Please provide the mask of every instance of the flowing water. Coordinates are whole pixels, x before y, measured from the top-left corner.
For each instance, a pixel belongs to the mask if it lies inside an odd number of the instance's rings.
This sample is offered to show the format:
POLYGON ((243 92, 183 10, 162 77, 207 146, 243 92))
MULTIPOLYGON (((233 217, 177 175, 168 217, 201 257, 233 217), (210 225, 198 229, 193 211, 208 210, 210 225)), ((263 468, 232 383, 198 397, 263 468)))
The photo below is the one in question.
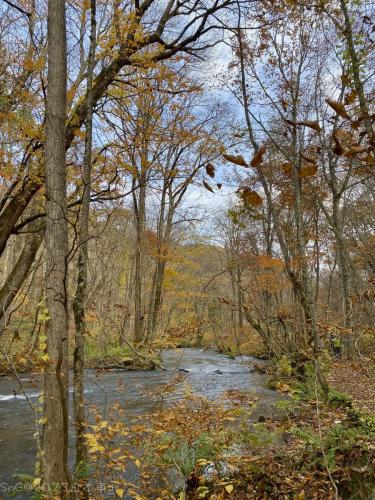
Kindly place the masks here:
MULTIPOLYGON (((98 374, 91 370, 86 370, 86 400, 88 404, 94 404, 104 414, 114 401, 119 401, 129 415, 141 415, 152 411, 161 402, 149 395, 156 392, 161 384, 167 384, 175 374, 180 372, 186 377, 183 385, 188 384, 193 393, 215 400, 228 390, 253 391, 258 398, 258 402, 254 417, 270 414, 281 395, 265 387, 265 377, 254 371, 254 362, 260 363, 249 357, 238 357, 233 359, 213 351, 207 351, 197 348, 165 350, 162 359, 166 372, 159 369, 152 371, 130 371, 114 370, 98 374)), ((7 377, 0 378, 0 498, 8 498, 4 493, 5 488, 17 482, 13 475, 22 473, 33 474, 34 470, 36 447, 33 435, 35 430, 33 414, 29 402, 37 405, 40 392, 41 380, 40 376, 22 375, 22 382, 25 395, 22 395, 19 384, 15 378, 7 377)), ((164 397, 164 405, 180 397, 183 391, 182 387, 164 397)), ((20 498, 31 498, 23 494, 20 498)))

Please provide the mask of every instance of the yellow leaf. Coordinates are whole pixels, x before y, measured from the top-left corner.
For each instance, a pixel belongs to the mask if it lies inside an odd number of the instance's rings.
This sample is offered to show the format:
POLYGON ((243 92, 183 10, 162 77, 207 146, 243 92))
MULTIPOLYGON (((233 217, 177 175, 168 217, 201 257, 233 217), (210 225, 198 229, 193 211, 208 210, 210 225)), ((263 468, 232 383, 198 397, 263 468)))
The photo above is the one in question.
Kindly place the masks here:
POLYGON ((35 478, 32 482, 32 486, 35 488, 39 486, 41 483, 41 478, 35 478))
POLYGON ((141 464, 140 460, 138 459, 135 460, 135 466, 136 464, 137 468, 140 468, 141 464))
POLYGON ((117 497, 122 498, 123 498, 124 492, 124 490, 120 488, 115 490, 117 497))
POLYGON ((232 484, 229 484, 225 486, 225 490, 230 494, 231 494, 234 488, 232 484))

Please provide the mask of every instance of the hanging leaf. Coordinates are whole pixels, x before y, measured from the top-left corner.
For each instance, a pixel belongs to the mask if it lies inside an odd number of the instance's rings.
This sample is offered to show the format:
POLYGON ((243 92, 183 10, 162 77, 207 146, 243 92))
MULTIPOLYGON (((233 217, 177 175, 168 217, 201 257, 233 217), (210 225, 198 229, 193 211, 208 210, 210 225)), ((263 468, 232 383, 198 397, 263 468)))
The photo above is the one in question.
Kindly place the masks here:
POLYGON ((255 191, 254 191, 247 187, 240 189, 240 195, 244 203, 251 206, 256 207, 260 206, 262 203, 262 199, 260 195, 255 191))
POLYGON ((351 92, 345 95, 345 97, 344 101, 345 105, 349 105, 354 103, 357 97, 357 92, 354 90, 351 91, 351 92))
POLYGON ((256 168, 261 165, 262 161, 263 163, 263 158, 266 151, 266 148, 263 146, 260 146, 250 163, 250 165, 255 168, 256 168))
POLYGON ((312 165, 305 165, 300 169, 299 176, 300 177, 304 178, 305 177, 315 176, 318 170, 318 166, 316 164, 312 165))
POLYGON ((203 179, 203 184, 206 189, 212 193, 214 193, 214 191, 210 185, 204 180, 203 179))
POLYGON ((215 166, 210 163, 208 163, 205 168, 206 168, 206 171, 207 175, 214 179, 215 175, 215 166))
POLYGON ((285 175, 290 176, 291 173, 293 168, 291 163, 289 162, 284 162, 282 165, 282 169, 285 175))
POLYGON ((344 156, 349 158, 361 153, 363 153, 367 151, 367 149, 365 146, 361 146, 357 145, 358 146, 352 146, 349 150, 344 153, 344 156))
POLYGON ((345 149, 340 142, 336 135, 333 135, 332 137, 334 141, 334 143, 332 147, 333 152, 337 155, 340 156, 344 154, 345 153, 345 149))
POLYGON ((375 159, 373 155, 372 154, 368 154, 365 160, 368 165, 374 166, 375 164, 375 159))
POLYGON ((290 125, 295 127, 297 124, 296 122, 288 119, 284 120, 290 125))
POLYGON ((223 154, 223 157, 228 161, 236 165, 247 167, 249 166, 241 155, 237 155, 237 156, 227 154, 223 154))
POLYGON ((333 100, 328 98, 327 97, 326 102, 339 116, 345 119, 350 119, 350 117, 346 110, 344 105, 342 102, 333 100))
POLYGON ((356 130, 360 127, 361 123, 362 120, 360 119, 355 119, 357 120, 352 120, 350 124, 351 128, 355 130, 356 130))
POLYGON ((346 74, 342 74, 344 75, 341 75, 341 80, 343 84, 343 85, 348 86, 346 85, 350 85, 350 76, 346 74))
POLYGON ((218 183, 217 186, 218 189, 220 190, 222 187, 222 183, 218 183))
POLYGON ((302 153, 300 153, 300 156, 309 163, 315 164, 316 163, 316 159, 307 155, 306 155, 302 153))
POLYGON ((321 128, 318 121, 306 120, 302 121, 297 122, 297 125, 300 125, 308 127, 318 132, 321 132, 321 128))

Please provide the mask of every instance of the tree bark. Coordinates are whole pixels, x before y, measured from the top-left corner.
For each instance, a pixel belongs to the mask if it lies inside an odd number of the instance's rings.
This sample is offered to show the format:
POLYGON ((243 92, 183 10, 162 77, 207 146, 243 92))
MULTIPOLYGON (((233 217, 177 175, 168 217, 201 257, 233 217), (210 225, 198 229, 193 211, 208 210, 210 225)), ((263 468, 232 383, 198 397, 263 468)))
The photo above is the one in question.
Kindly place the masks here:
POLYGON ((146 203, 146 174, 142 171, 139 181, 139 189, 138 200, 134 191, 133 193, 133 197, 135 217, 136 235, 135 263, 134 290, 134 310, 135 314, 134 321, 134 343, 137 344, 142 343, 144 330, 143 289, 143 246, 146 211, 145 201, 146 203))
POLYGON ((67 373, 68 323, 67 298, 67 269, 68 247, 66 188, 66 160, 65 153, 66 131, 65 123, 66 115, 66 87, 67 79, 66 56, 66 33, 65 0, 48 0, 48 85, 46 119, 46 134, 45 153, 47 209, 46 226, 46 292, 49 317, 47 332, 47 354, 49 359, 45 366, 44 385, 44 412, 45 422, 43 426, 42 447, 43 451, 42 462, 42 475, 43 485, 54 490, 62 498, 67 497, 67 489, 69 485, 68 458, 68 387, 67 373))
MULTIPOLYGON (((92 92, 95 61, 96 37, 96 0, 91 0, 90 23, 90 44, 87 74, 87 109, 85 147, 83 171, 83 191, 80 217, 79 222, 79 233, 78 242, 79 246, 77 286, 73 306, 75 322, 75 346, 73 364, 74 388, 74 394, 73 398, 76 435, 76 470, 84 472, 83 468, 87 466, 87 448, 84 435, 85 431, 84 390, 84 356, 86 323, 85 318, 85 305, 87 290, 88 262, 89 218, 90 212, 90 199, 92 156, 93 116, 93 96, 92 92)), ((88 498, 87 482, 84 473, 81 478, 81 498, 88 498)))

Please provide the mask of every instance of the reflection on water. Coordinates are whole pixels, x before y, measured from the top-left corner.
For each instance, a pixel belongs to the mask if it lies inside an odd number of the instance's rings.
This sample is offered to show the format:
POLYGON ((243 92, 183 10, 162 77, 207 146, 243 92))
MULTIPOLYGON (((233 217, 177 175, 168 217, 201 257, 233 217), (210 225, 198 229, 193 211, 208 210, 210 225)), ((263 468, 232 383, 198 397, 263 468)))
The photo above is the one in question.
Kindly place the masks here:
MULTIPOLYGON (((119 401, 129 416, 140 415, 150 412, 160 405, 160 398, 150 396, 159 394, 160 385, 168 383, 176 373, 183 373, 185 380, 174 393, 165 393, 163 400, 166 404, 181 397, 187 384, 195 394, 214 399, 219 398, 223 392, 231 389, 253 391, 259 399, 255 416, 268 413, 279 398, 278 394, 264 386, 264 377, 252 370, 254 359, 247 357, 233 359, 213 351, 204 351, 198 348, 168 350, 163 353, 163 365, 167 370, 129 372, 115 370, 99 374, 88 369, 86 373, 86 404, 95 404, 101 413, 105 413, 114 401, 119 401)), ((22 379, 27 398, 21 393, 18 383, 14 378, 8 377, 0 378, 0 483, 14 484, 13 475, 19 473, 33 474, 36 449, 34 438, 34 418, 27 399, 37 405, 41 386, 41 377, 31 375, 22 379)))

